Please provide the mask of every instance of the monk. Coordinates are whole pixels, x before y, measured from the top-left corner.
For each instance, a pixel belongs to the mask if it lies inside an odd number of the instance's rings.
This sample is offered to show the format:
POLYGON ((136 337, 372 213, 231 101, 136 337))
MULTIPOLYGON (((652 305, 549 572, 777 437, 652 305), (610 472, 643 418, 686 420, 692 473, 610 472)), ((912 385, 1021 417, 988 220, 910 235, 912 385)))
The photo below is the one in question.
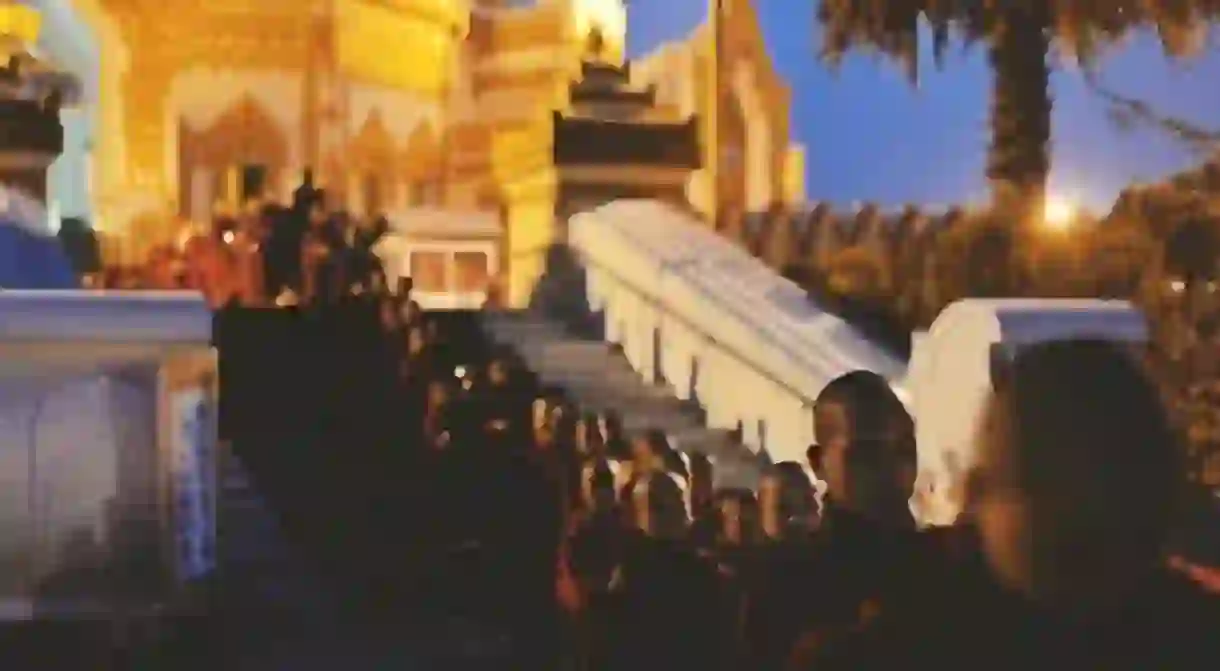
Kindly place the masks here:
POLYGON ((177 268, 175 251, 167 245, 158 245, 151 250, 143 271, 142 285, 146 288, 156 290, 171 290, 179 288, 178 279, 176 275, 177 268))
POLYGON ((186 258, 189 285, 202 291, 209 306, 214 309, 219 309, 231 303, 237 296, 237 287, 234 281, 233 260, 223 239, 222 222, 218 221, 212 228, 206 231, 198 231, 189 237, 185 245, 184 253, 186 258))
POLYGON ((241 305, 248 307, 259 307, 267 304, 264 257, 265 228, 259 207, 251 207, 249 211, 243 216, 229 246, 232 255, 236 296, 241 305))

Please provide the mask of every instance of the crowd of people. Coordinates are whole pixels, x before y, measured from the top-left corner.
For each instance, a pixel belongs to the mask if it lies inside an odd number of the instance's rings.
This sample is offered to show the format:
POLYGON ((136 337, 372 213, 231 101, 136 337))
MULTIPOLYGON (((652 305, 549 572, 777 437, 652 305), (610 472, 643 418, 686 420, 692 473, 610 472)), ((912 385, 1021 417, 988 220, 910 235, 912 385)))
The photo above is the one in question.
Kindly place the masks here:
POLYGON ((701 668, 706 669, 861 669, 936 664, 941 668, 1209 669, 1220 654, 1220 599, 1208 574, 1166 551, 1180 495, 1177 440, 1156 389, 1126 352, 1100 342, 1062 342, 1030 347, 997 382, 977 439, 980 458, 962 492, 965 512, 952 528, 919 529, 909 510, 917 465, 912 420, 884 380, 864 371, 837 380, 819 396, 813 413, 818 444, 808 449, 808 463, 780 463, 767 468, 756 490, 715 490, 712 459, 678 453, 658 430, 628 435, 613 412, 591 412, 533 378, 510 352, 494 351, 486 365, 468 365, 428 315, 408 302, 384 311, 386 328, 405 347, 400 376, 406 400, 403 413, 416 456, 409 485, 419 517, 412 536, 421 554, 443 558, 413 598, 435 616, 467 623, 462 647, 492 668, 553 669, 701 668))
POLYGON ((281 306, 332 302, 339 296, 354 292, 376 292, 384 288, 385 275, 371 247, 388 228, 388 222, 380 216, 361 221, 343 212, 328 209, 326 191, 315 186, 308 170, 289 205, 253 200, 240 212, 218 215, 206 226, 187 229, 177 243, 154 246, 142 264, 132 267, 109 267, 91 281, 95 287, 124 290, 200 290, 215 309, 234 304, 248 307, 281 306))
POLYGON ((917 467, 913 420, 884 379, 869 372, 852 373, 826 387, 812 409, 817 444, 808 447, 806 463, 769 464, 755 490, 716 490, 714 461, 702 455, 679 453, 662 431, 627 432, 615 413, 581 408, 560 389, 543 386, 509 350, 478 359, 404 292, 390 293, 370 246, 380 230, 326 214, 324 195, 306 180, 288 208, 269 207, 217 225, 151 264, 144 287, 200 287, 214 307, 314 306, 354 301, 374 302, 394 362, 393 415, 409 457, 398 486, 410 502, 392 513, 413 554, 411 588, 399 595, 431 619, 453 624, 453 652, 465 658, 460 668, 610 670, 647 668, 754 669, 876 669, 936 664, 941 668, 1203 669, 1215 666, 1220 650, 1220 579, 1170 549, 1183 492, 1178 440, 1156 386, 1129 353, 1101 341, 1068 341, 1027 347, 996 382, 975 442, 978 459, 960 492, 964 513, 952 527, 920 529, 910 511, 917 467))

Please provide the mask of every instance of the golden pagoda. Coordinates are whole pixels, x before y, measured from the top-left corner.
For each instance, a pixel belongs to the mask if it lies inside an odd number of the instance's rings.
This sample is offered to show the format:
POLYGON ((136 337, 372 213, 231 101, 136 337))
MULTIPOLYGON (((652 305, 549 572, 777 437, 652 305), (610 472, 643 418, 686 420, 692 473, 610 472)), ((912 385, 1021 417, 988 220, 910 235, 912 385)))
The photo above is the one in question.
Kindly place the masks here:
MULTIPOLYGON (((490 213, 501 221, 501 234, 488 253, 487 274, 499 275, 514 303, 523 300, 541 267, 541 250, 562 236, 567 213, 616 195, 649 194, 695 202, 712 164, 710 111, 672 94, 692 87, 637 77, 625 59, 626 13, 621 0, 318 0, 92 0, 79 5, 80 19, 92 27, 98 41, 92 195, 100 230, 126 240, 120 256, 135 261, 153 244, 173 241, 180 220, 207 221, 216 208, 233 209, 254 198, 287 201, 305 169, 311 167, 330 204, 359 216, 384 213, 393 221, 419 209, 490 213), (618 155, 644 137, 668 154, 643 160, 644 154, 618 155)), ((751 166, 788 166, 787 97, 767 67, 759 66, 753 99, 770 102, 768 131, 736 133, 733 141, 753 145, 751 166)), ((755 22, 729 31, 735 48, 762 64, 761 35, 755 22)), ((468 243, 459 232, 424 233, 429 249, 468 243)), ((687 66, 674 71, 702 92, 703 70, 687 66)), ((765 182, 791 181, 769 169, 765 182)), ((479 226, 478 245, 488 244, 486 226, 479 226)), ((735 0, 729 5, 748 8, 749 0, 735 0)), ((412 273, 409 259, 399 272, 412 273)))

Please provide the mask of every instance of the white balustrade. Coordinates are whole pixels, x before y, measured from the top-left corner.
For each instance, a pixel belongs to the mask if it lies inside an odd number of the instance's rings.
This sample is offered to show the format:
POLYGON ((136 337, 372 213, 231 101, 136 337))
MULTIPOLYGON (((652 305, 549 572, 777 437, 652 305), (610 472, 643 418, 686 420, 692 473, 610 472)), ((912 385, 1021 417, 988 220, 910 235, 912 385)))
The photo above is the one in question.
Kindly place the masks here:
POLYGON ((905 364, 859 337, 843 321, 808 302, 802 290, 686 214, 655 201, 622 200, 571 218, 568 241, 586 268, 589 306, 603 313, 607 340, 621 344, 632 366, 646 379, 663 378, 681 399, 696 399, 706 411, 710 426, 720 428, 742 427, 745 444, 756 451, 765 448, 773 460, 803 460, 806 447, 813 441, 810 407, 825 384, 846 373, 867 367, 897 382, 905 373, 905 364))
POLYGON ((925 523, 948 523, 959 513, 961 479, 973 459, 972 442, 979 412, 989 391, 992 356, 1010 357, 1023 346, 1050 340, 1084 337, 1139 343, 1147 341, 1144 316, 1126 302, 1086 300, 966 300, 947 307, 927 333, 915 334, 910 365, 871 344, 841 319, 816 307, 801 289, 688 215, 657 201, 620 200, 571 218, 568 242, 584 266, 589 306, 604 316, 606 341, 619 343, 634 369, 646 379, 663 378, 680 398, 698 400, 712 428, 742 427, 744 444, 756 451, 765 449, 773 460, 804 461, 804 449, 814 441, 811 407, 818 394, 835 379, 855 370, 871 370, 885 377, 915 417, 921 478, 912 508, 925 523))

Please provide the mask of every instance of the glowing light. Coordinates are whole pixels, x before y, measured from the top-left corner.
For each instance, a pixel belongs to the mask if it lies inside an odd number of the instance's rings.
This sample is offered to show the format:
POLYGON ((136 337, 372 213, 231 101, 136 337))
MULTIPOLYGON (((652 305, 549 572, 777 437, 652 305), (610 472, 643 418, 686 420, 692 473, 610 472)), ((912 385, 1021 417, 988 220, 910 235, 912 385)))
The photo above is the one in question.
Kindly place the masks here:
POLYGON ((615 54, 621 52, 625 42, 627 25, 627 14, 622 0, 578 0, 573 6, 573 15, 576 31, 582 38, 590 33, 594 27, 599 28, 605 41, 606 53, 615 54))
POLYGON ((1181 293, 1185 291, 1186 286, 1184 281, 1180 280, 1172 280, 1169 284, 1171 291, 1175 293, 1181 293))
POLYGON ((227 244, 232 244, 235 239, 235 233, 232 231, 225 231, 223 235, 223 241, 227 244))
POLYGON ((1062 198, 1049 197, 1045 204, 1043 219, 1047 228, 1054 230, 1067 230, 1075 223, 1077 212, 1076 205, 1062 198))

